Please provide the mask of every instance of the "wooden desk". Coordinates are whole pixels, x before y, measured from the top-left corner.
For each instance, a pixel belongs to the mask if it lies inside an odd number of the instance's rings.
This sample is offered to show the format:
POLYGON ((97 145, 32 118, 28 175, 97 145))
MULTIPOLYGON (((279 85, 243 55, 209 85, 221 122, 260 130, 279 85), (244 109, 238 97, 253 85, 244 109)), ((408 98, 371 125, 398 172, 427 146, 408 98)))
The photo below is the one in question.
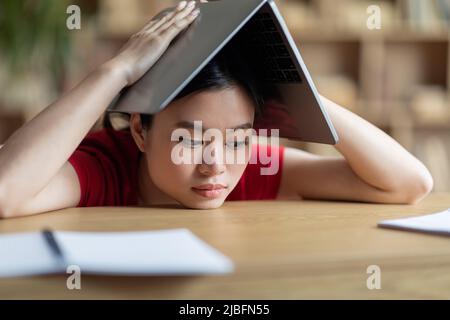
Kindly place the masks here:
POLYGON ((152 208, 101 208, 69 209, 31 217, 0 221, 0 232, 36 231, 46 226, 61 230, 98 231, 116 231, 147 230, 186 227, 231 258, 235 262, 236 270, 234 274, 223 276, 169 277, 110 277, 82 276, 82 289, 69 291, 66 287, 66 275, 58 275, 23 278, 0 279, 0 298, 75 298, 194 299, 238 299, 371 298, 450 298, 450 237, 438 236, 376 228, 377 221, 385 219, 432 213, 450 207, 450 194, 431 194, 418 205, 382 205, 355 203, 307 201, 289 202, 228 202, 220 209, 208 211, 152 208), (381 269, 381 290, 369 290, 366 286, 367 275, 366 270, 369 265, 378 265, 381 269))

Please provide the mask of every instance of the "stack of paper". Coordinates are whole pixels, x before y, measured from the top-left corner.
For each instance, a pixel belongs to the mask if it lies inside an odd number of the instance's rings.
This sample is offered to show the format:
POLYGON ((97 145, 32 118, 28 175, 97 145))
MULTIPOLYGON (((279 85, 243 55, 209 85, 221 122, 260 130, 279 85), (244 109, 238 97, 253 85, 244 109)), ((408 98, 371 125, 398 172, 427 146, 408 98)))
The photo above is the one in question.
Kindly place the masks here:
POLYGON ((441 234, 450 235, 450 209, 440 212, 422 216, 401 219, 381 221, 377 226, 381 227, 399 229, 424 232, 431 233, 436 233, 441 234))
POLYGON ((140 232, 89 233, 83 232, 54 232, 55 239, 63 253, 64 265, 54 254, 41 232, 4 235, 0 236, 0 277, 44 274, 55 273, 66 273, 65 267, 72 265, 78 266, 82 274, 153 275, 217 274, 231 272, 234 264, 225 256, 198 238, 187 229, 175 229, 158 231, 140 232))

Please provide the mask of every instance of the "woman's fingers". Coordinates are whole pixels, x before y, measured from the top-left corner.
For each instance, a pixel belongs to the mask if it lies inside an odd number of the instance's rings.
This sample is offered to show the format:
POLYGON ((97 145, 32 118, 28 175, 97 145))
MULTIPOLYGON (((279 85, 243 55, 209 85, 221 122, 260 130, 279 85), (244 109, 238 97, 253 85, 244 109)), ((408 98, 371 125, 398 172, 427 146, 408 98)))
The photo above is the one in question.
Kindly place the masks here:
POLYGON ((149 33, 157 31, 163 26, 176 17, 179 13, 184 11, 188 9, 189 3, 186 1, 181 1, 175 9, 168 13, 161 19, 159 19, 156 23, 152 25, 148 28, 147 27, 145 31, 149 33))
POLYGON ((163 17, 155 21, 147 26, 143 29, 143 32, 149 33, 153 32, 159 28, 162 25, 174 17, 177 12, 175 9, 174 11, 170 11, 166 13, 163 17))
POLYGON ((199 8, 194 10, 186 14, 182 17, 176 21, 173 22, 167 26, 165 30, 163 30, 160 34, 164 37, 168 37, 171 39, 175 38, 178 34, 196 19, 200 12, 199 8))
POLYGON ((164 10, 160 12, 144 25, 143 28, 138 32, 141 33, 147 33, 152 32, 160 26, 165 23, 170 19, 180 10, 184 9, 187 5, 187 1, 181 1, 176 8, 169 8, 164 10))
POLYGON ((155 17, 153 17, 151 21, 150 21, 143 27, 142 32, 146 32, 152 28, 157 24, 161 23, 161 20, 165 19, 172 14, 173 14, 173 12, 172 10, 168 10, 160 13, 155 17))
POLYGON ((196 1, 190 1, 185 8, 185 9, 178 12, 170 19, 157 30, 161 32, 162 32, 169 28, 175 24, 180 26, 183 24, 184 26, 184 22, 183 20, 190 16, 189 15, 189 14, 194 11, 196 5, 196 1))
POLYGON ((162 36, 171 39, 175 38, 179 33, 191 23, 193 22, 198 15, 199 14, 199 10, 197 8, 196 10, 189 14, 182 20, 178 22, 171 25, 161 33, 162 36))
POLYGON ((176 8, 172 8, 162 11, 149 22, 138 33, 133 34, 114 59, 115 63, 125 76, 128 85, 135 83, 145 72, 149 70, 161 56, 168 47, 171 41, 186 27, 193 22, 198 14, 191 14, 195 9, 195 0, 188 3, 185 1, 179 4, 176 8))

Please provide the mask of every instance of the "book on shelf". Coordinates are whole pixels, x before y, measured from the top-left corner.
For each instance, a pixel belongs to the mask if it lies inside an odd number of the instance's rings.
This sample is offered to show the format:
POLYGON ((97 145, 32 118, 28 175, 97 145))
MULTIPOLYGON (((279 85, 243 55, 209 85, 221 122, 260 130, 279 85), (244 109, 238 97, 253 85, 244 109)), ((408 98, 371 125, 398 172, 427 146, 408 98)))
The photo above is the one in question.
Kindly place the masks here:
POLYGON ((319 92, 331 100, 353 112, 357 112, 358 90, 356 82, 348 76, 336 74, 329 74, 325 75, 318 75, 313 78, 315 82, 319 92))
POLYGON ((421 85, 414 88, 409 105, 414 115, 415 121, 419 124, 444 125, 450 123, 450 107, 447 93, 444 87, 435 85, 421 85))
POLYGON ((442 31, 447 27, 448 29, 448 20, 446 16, 450 7, 450 2, 447 0, 407 0, 403 3, 405 4, 404 13, 409 27, 413 30, 427 32, 438 32, 442 31))
POLYGON ((450 158, 449 152, 450 146, 450 141, 447 136, 439 137, 435 135, 416 140, 416 155, 423 162, 430 172, 433 177, 434 183, 433 191, 446 191, 450 190, 450 166, 449 168, 450 158))

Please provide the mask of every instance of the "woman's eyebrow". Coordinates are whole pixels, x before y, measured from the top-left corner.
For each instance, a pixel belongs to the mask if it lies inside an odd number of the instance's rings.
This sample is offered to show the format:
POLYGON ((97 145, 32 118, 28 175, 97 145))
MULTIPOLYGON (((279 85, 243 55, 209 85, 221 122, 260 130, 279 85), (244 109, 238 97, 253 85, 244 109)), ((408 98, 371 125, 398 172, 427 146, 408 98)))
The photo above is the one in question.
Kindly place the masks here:
MULTIPOLYGON (((195 127, 194 122, 186 121, 179 121, 181 122, 177 122, 175 126, 179 128, 194 129, 195 129, 195 127)), ((240 129, 249 129, 253 127, 253 125, 252 124, 248 122, 249 123, 242 124, 229 129, 235 130, 240 129)), ((208 128, 206 128, 202 127, 203 131, 208 130, 208 128)))

